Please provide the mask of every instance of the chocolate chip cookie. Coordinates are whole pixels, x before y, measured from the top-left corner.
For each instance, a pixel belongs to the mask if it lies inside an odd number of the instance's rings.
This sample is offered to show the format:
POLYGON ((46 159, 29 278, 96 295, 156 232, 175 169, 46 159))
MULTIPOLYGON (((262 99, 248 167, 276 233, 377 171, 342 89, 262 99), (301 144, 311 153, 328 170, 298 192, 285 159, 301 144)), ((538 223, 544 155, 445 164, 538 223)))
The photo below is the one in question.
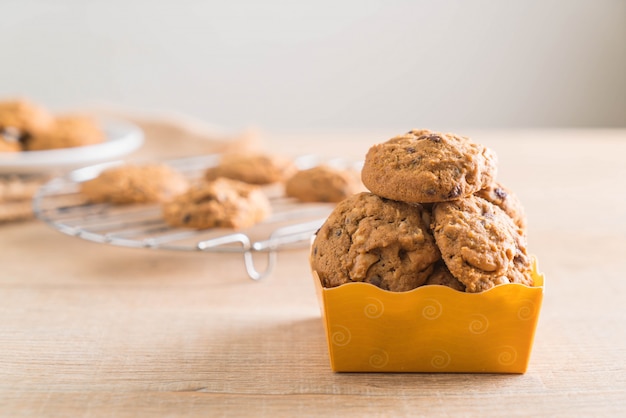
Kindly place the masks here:
POLYGON ((286 196, 295 198, 304 202, 339 202, 352 195, 360 191, 361 186, 355 174, 346 170, 341 170, 325 165, 321 165, 308 169, 299 171, 287 180, 285 187, 285 192, 286 196))
POLYGON ((105 141, 104 133, 94 119, 86 115, 73 115, 64 115, 57 117, 48 129, 32 136, 29 140, 25 142, 25 149, 32 151, 74 147, 97 144, 105 141))
POLYGON ((519 198, 511 191, 498 182, 494 182, 487 187, 475 193, 478 196, 496 205, 511 217, 515 223, 522 231, 526 232, 526 218, 523 206, 519 198))
POLYGON ((171 199, 175 196, 184 192, 188 189, 188 180, 180 173, 168 165, 154 163, 156 164, 135 165, 129 164, 106 169, 95 178, 81 183, 80 190, 91 202, 109 202, 117 204, 163 202, 171 199))
POLYGON ((14 138, 8 135, 4 135, 0 132, 0 152, 17 152, 22 151, 22 146, 18 139, 14 139, 14 138))
POLYGON ((205 171, 205 179, 209 181, 222 177, 237 180, 248 183, 261 185, 275 183, 284 181, 297 171, 295 164, 291 160, 276 155, 254 154, 225 154, 217 166, 209 168, 205 171))
POLYGON ((311 260, 312 267, 318 274, 324 287, 333 287, 352 282, 366 282, 391 291, 407 291, 422 285, 433 271, 434 263, 440 259, 440 253, 422 217, 422 207, 379 197, 370 193, 364 192, 352 196, 340 202, 317 233, 312 247, 311 260))
POLYGON ((52 125, 54 118, 47 110, 34 103, 24 99, 17 99, 0 102, 0 134, 5 137, 5 142, 16 142, 21 144, 25 143, 34 136, 46 130, 52 125))
POLYGON ((186 227, 198 229, 204 229, 217 227, 238 229, 248 227, 265 219, 271 212, 270 204, 268 198, 258 187, 235 180, 220 178, 214 181, 197 185, 191 188, 185 193, 168 202, 163 205, 163 215, 166 222, 170 225, 176 227, 186 227))
POLYGON ((386 198, 411 203, 428 203, 455 200, 472 194, 492 183, 496 173, 496 155, 490 149, 460 135, 439 133, 426 130, 413 130, 405 134, 398 136, 370 148, 366 156, 361 175, 363 184, 373 193, 386 198))
POLYGON ((465 285, 467 292, 480 292, 500 284, 510 283, 533 284, 531 273, 531 263, 526 251, 525 238, 513 221, 503 210, 482 198, 471 195, 467 197, 448 202, 436 203, 433 207, 432 229, 437 244, 442 254, 442 258, 452 275, 465 285))
POLYGON ((444 262, 440 260, 435 264, 434 269, 432 273, 428 278, 424 284, 425 285, 441 285, 446 286, 459 291, 464 292, 465 290, 465 285, 452 275, 447 267, 444 262))

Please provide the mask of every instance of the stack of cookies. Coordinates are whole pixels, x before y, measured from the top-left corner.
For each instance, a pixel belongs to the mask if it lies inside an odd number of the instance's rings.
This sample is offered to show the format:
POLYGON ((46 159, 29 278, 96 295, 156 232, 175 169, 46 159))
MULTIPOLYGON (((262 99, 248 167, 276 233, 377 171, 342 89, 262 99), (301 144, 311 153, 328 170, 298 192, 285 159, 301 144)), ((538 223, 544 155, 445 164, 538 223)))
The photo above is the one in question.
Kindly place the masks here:
POLYGON ((366 156, 361 174, 362 181, 370 192, 358 193, 340 202, 317 233, 312 247, 311 262, 324 287, 333 287, 352 282, 366 282, 391 291, 407 291, 423 285, 443 285, 471 293, 482 292, 500 284, 517 283, 532 286, 532 263, 526 248, 525 218, 521 204, 515 195, 496 181, 497 159, 494 151, 463 136, 426 130, 413 130, 371 147, 366 156))

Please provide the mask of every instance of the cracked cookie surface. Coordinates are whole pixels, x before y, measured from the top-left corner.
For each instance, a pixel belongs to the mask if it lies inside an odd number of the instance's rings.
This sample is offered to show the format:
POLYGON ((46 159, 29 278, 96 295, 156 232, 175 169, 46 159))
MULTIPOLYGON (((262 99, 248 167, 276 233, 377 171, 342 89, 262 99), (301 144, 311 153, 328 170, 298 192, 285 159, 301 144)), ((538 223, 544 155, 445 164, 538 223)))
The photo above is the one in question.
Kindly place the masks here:
POLYGON ((214 181, 200 184, 193 187, 183 194, 168 202, 163 205, 163 217, 170 226, 203 229, 218 227, 239 229, 251 226, 267 217, 271 210, 269 200, 260 188, 240 181, 223 178, 214 181))
POLYGON ((106 169, 95 178, 81 183, 80 190, 91 202, 109 202, 117 204, 143 203, 160 202, 166 201, 187 190, 188 186, 188 180, 176 170, 164 164, 148 164, 142 165, 127 164, 106 169))
POLYGON ((492 183, 496 173, 496 154, 488 148, 472 141, 467 137, 424 130, 413 130, 403 135, 397 136, 383 143, 374 145, 368 150, 362 171, 362 183, 373 193, 386 198, 411 203, 429 203, 453 200, 470 195, 492 183))
POLYGON ((452 275, 447 267, 444 262, 440 260, 435 264, 434 269, 432 273, 428 278, 424 284, 425 285, 439 285, 446 286, 459 291, 464 292, 465 290, 465 285, 462 283, 452 275))
POLYGON ((422 285, 433 271, 434 263, 440 259, 440 253, 423 217, 423 210, 421 206, 385 199, 370 193, 364 192, 352 196, 340 202, 317 233, 312 247, 311 260, 312 269, 317 272, 324 287, 333 287, 352 282, 366 282, 391 291, 407 291, 422 285))
POLYGON ((512 219, 499 207, 479 197, 469 195, 469 197, 448 202, 436 203, 433 208, 432 228, 437 244, 442 254, 442 258, 452 275, 465 285, 467 292, 481 292, 500 284, 519 283, 532 286, 531 261, 527 254, 525 238, 512 219))
POLYGON ((509 189, 496 181, 487 187, 475 193, 475 195, 484 199, 499 207, 513 219, 515 223, 522 231, 526 232, 526 218, 523 206, 519 198, 509 189))
POLYGON ((221 177, 237 180, 247 183, 261 185, 275 183, 284 181, 298 170, 295 165, 290 159, 275 155, 255 154, 225 154, 221 159, 218 165, 207 169, 204 175, 206 180, 211 181, 221 177))
POLYGON ((292 197, 304 202, 339 202, 361 190, 361 185, 357 178, 353 173, 346 170, 341 170, 324 165, 320 165, 306 170, 299 171, 287 180, 285 187, 285 192, 287 196, 292 197))

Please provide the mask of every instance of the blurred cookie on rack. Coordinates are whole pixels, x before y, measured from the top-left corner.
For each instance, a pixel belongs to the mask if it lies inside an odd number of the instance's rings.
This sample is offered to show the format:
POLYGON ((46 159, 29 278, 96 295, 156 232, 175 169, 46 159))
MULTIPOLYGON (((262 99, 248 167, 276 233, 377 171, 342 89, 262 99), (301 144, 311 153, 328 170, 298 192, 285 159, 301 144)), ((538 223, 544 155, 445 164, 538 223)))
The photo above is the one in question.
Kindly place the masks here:
POLYGON ((13 174, 7 175, 0 175, 0 224, 7 222, 30 220, 34 217, 32 203, 32 199, 39 187, 50 178, 46 175, 30 175, 26 176, 13 174))
POLYGON ((328 202, 337 203, 363 190, 363 186, 358 179, 358 174, 351 171, 332 167, 328 165, 320 165, 307 169, 298 171, 286 181, 285 190, 286 196, 295 198, 303 202, 328 202))
POLYGON ((229 153, 222 156, 217 166, 207 168, 204 174, 204 178, 209 181, 215 180, 221 177, 240 181, 251 184, 260 185, 264 185, 284 182, 297 171, 297 167, 292 160, 278 155, 274 155, 258 153, 229 153))
POLYGON ((198 229, 219 228, 230 228, 239 229, 251 226, 265 219, 270 214, 271 209, 269 200, 259 187, 236 180, 220 178, 213 181, 201 183, 194 186, 185 193, 166 203, 162 207, 164 220, 172 227, 185 227, 198 229))
POLYGON ((108 202, 116 204, 146 203, 163 202, 170 200, 175 196, 185 192, 189 186, 189 182, 186 177, 173 168, 165 164, 155 163, 141 165, 127 164, 106 169, 95 178, 84 182, 80 184, 80 191, 92 202, 97 203, 108 202))

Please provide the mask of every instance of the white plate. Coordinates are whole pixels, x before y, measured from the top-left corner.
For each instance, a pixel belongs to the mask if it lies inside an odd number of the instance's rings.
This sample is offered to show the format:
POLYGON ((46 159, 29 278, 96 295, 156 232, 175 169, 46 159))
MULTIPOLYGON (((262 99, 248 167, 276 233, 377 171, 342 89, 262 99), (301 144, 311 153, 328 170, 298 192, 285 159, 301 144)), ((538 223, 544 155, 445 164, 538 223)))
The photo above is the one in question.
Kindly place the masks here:
POLYGON ((103 143, 85 146, 41 151, 6 152, 0 153, 0 174, 22 174, 37 173, 71 169, 112 160, 128 154, 141 146, 144 139, 143 131, 138 127, 130 123, 117 120, 107 120, 100 122, 107 138, 103 143))

